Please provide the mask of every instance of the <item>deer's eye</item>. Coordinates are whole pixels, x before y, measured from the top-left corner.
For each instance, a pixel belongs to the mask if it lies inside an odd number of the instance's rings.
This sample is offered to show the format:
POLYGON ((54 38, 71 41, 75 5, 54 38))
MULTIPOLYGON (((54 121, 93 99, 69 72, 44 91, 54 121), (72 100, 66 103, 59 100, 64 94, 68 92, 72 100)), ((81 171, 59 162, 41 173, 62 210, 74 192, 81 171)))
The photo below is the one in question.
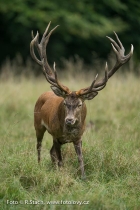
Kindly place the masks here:
POLYGON ((83 104, 79 104, 78 107, 80 108, 82 105, 83 104))

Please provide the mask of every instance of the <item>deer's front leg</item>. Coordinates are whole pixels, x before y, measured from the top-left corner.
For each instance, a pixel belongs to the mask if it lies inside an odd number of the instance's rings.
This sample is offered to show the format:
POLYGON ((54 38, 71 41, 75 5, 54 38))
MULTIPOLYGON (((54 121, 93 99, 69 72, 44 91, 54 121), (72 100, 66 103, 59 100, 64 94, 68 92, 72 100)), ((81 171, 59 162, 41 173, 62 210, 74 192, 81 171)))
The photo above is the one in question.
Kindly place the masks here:
POLYGON ((80 141, 77 143, 78 142, 74 143, 76 142, 73 143, 75 148, 76 154, 77 152, 78 159, 80 166, 81 174, 81 178, 84 179, 86 178, 84 170, 84 165, 82 153, 82 142, 80 141))
POLYGON ((61 149, 61 144, 56 140, 58 139, 53 139, 53 145, 50 151, 51 158, 53 163, 55 163, 57 166, 57 163, 60 168, 63 164, 62 162, 61 149))

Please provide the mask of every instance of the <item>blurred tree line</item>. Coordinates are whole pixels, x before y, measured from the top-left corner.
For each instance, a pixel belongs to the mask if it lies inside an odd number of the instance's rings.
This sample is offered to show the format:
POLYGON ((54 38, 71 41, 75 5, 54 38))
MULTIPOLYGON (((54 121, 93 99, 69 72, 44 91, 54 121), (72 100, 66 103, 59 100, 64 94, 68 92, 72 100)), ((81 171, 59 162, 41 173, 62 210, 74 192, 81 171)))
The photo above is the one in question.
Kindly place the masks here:
POLYGON ((133 43, 135 50, 135 61, 138 61, 140 56, 140 1, 136 0, 82 0, 71 0, 67 1, 63 0, 0 0, 0 65, 4 62, 7 57, 14 59, 19 52, 25 61, 30 56, 29 47, 31 39, 31 29, 36 33, 37 29, 41 35, 42 35, 50 19, 52 22, 51 28, 57 25, 61 26, 51 35, 51 39, 47 48, 48 59, 51 64, 54 60, 59 64, 61 57, 69 58, 75 55, 79 55, 83 59, 85 63, 89 64, 93 63, 94 57, 106 58, 110 52, 111 48, 109 41, 105 36, 109 36, 114 37, 113 31, 117 32, 127 52, 130 50, 130 44, 133 43))

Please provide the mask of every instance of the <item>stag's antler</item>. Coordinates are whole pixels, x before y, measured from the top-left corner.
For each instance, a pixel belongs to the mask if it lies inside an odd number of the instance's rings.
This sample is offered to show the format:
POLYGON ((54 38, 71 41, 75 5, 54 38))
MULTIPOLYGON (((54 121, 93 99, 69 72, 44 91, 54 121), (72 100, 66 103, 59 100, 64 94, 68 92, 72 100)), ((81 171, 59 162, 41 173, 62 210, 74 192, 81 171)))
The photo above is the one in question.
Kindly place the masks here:
MULTIPOLYGON (((38 31, 35 37, 34 36, 32 31, 32 40, 30 44, 30 50, 32 58, 40 65, 43 67, 43 72, 48 82, 53 86, 58 88, 63 91, 64 91, 65 94, 70 94, 71 92, 68 87, 65 86, 60 83, 58 79, 57 74, 55 67, 55 63, 54 62, 53 71, 50 67, 47 60, 46 49, 49 39, 52 33, 58 26, 58 25, 49 32, 49 34, 47 34, 49 27, 51 22, 50 22, 47 27, 43 35, 40 44, 39 41, 39 35, 38 31), (40 57, 40 61, 36 56, 34 50, 34 45, 37 49, 38 53, 40 57)), ((114 32, 115 35, 118 42, 119 43, 116 42, 111 38, 107 36, 107 37, 111 42, 112 47, 114 52, 116 55, 116 62, 113 68, 109 71, 108 70, 108 66, 106 62, 105 71, 105 75, 103 79, 102 79, 98 82, 96 82, 98 75, 98 73, 92 83, 89 87, 81 89, 78 91, 76 91, 76 94, 79 96, 85 95, 89 93, 96 92, 96 93, 101 90, 105 87, 108 80, 120 67, 130 60, 131 57, 133 53, 133 45, 131 45, 131 49, 129 54, 125 56, 124 54, 125 50, 121 42, 118 37, 118 35, 114 32)))
POLYGON ((50 67, 47 60, 46 49, 46 47, 48 43, 50 37, 52 33, 58 26, 58 25, 49 32, 49 34, 47 34, 51 22, 50 21, 44 33, 40 42, 39 44, 39 35, 38 31, 35 37, 34 36, 32 31, 32 40, 30 44, 30 52, 32 57, 37 63, 43 67, 43 73, 45 76, 48 82, 53 86, 57 87, 63 91, 67 94, 71 93, 70 92, 69 88, 61 84, 58 79, 57 74, 55 67, 55 63, 54 62, 53 71, 50 67), (34 50, 34 45, 37 49, 38 53, 40 57, 40 61, 36 56, 34 50))
POLYGON ((84 95, 88 93, 95 92, 97 92, 101 90, 105 87, 108 80, 120 67, 130 60, 131 57, 133 53, 133 46, 131 43, 131 49, 129 54, 125 56, 125 54, 124 56, 125 50, 121 42, 118 37, 118 35, 114 32, 115 35, 118 42, 118 44, 111 38, 107 36, 107 37, 111 42, 112 47, 114 52, 115 52, 116 56, 116 62, 113 68, 109 71, 108 70, 108 66, 106 62, 105 71, 105 77, 98 82, 96 82, 98 76, 97 74, 94 80, 90 86, 86 88, 81 89, 75 93, 77 93, 77 95, 84 95))

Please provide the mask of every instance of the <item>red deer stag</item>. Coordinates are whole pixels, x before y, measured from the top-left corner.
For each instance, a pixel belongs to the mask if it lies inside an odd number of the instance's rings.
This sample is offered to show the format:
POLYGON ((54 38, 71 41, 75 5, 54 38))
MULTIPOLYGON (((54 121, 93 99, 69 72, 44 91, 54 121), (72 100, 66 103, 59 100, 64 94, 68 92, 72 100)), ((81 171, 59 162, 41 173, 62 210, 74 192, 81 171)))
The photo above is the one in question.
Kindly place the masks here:
POLYGON ((80 166, 81 173, 81 177, 84 178, 85 176, 83 159, 82 154, 82 141, 81 137, 84 132, 85 128, 85 120, 87 111, 85 103, 85 100, 91 100, 99 93, 97 92, 101 90, 105 87, 108 80, 122 65, 129 61, 133 53, 133 45, 131 45, 131 49, 129 54, 125 56, 124 54, 125 50, 123 46, 116 33, 114 31, 117 41, 116 43, 111 37, 107 37, 111 42, 112 47, 114 52, 116 56, 116 62, 113 68, 109 72, 107 62, 105 68, 105 75, 102 79, 97 82, 97 75, 89 87, 83 88, 77 91, 72 91, 67 87, 61 84, 58 79, 57 74, 54 62, 53 71, 50 67, 47 60, 46 49, 49 39, 52 33, 58 26, 54 28, 47 34, 50 24, 49 23, 39 44, 39 35, 38 31, 35 37, 32 32, 32 40, 30 46, 30 50, 32 58, 43 68, 43 73, 46 79, 51 85, 52 91, 46 92, 40 96, 35 105, 34 114, 34 124, 36 132, 37 142, 38 162, 40 162, 40 158, 41 146, 43 137, 46 130, 52 135, 53 139, 53 143, 52 147, 50 151, 51 158, 53 162, 58 164, 58 166, 62 166, 61 146, 66 143, 73 142, 80 166), (34 50, 34 45, 37 50, 40 57, 40 61, 36 56, 34 50))

